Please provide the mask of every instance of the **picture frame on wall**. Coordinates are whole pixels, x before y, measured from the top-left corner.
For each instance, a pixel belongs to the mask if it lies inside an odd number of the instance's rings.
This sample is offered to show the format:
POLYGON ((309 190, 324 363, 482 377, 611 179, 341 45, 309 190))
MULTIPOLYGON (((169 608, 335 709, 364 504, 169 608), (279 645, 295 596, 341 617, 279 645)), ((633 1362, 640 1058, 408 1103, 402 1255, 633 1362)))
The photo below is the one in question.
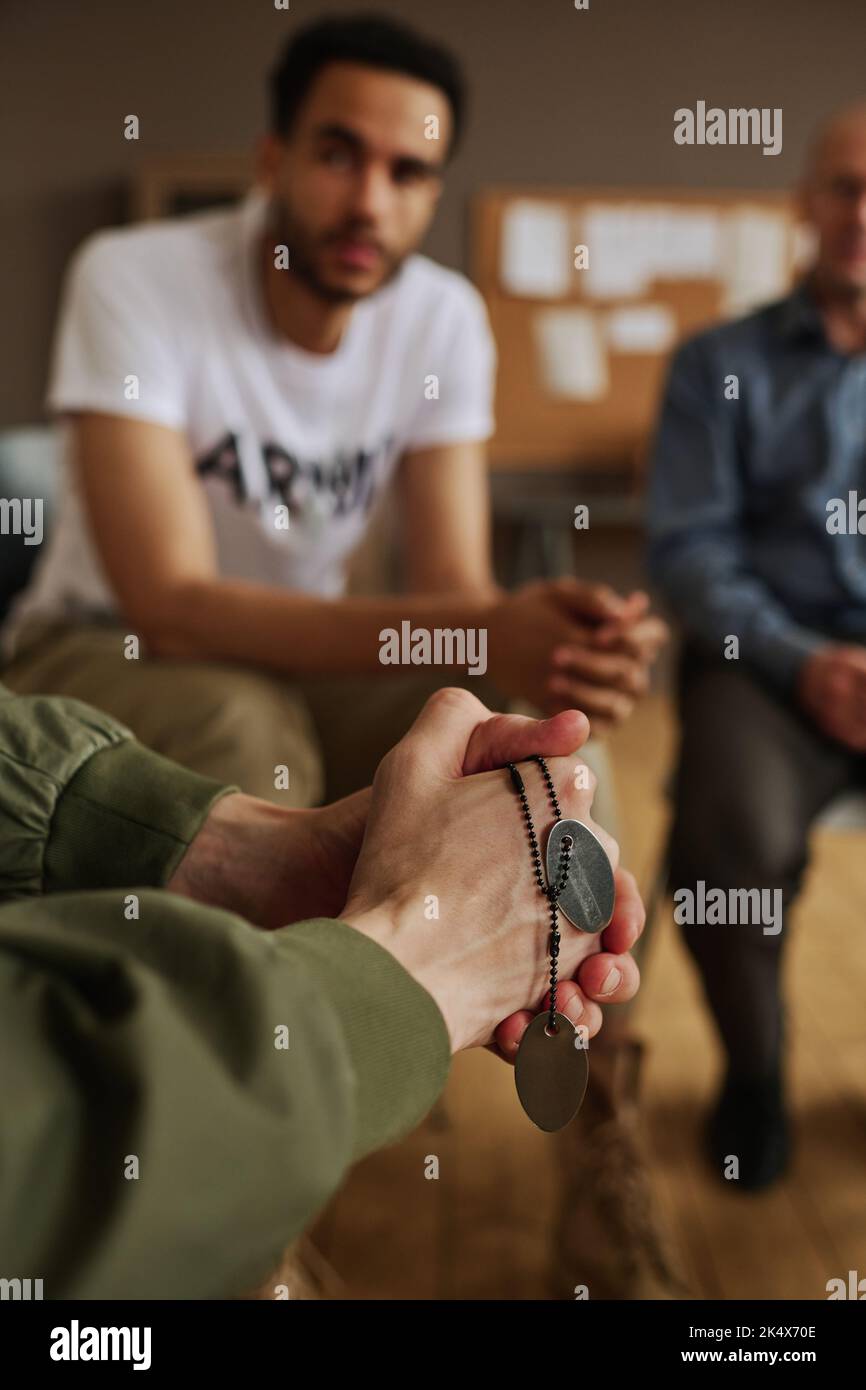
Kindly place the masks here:
POLYGON ((188 154, 160 156, 143 161, 133 180, 130 199, 130 217, 133 222, 183 215, 233 203, 245 194, 253 182, 253 166, 250 154, 188 154))

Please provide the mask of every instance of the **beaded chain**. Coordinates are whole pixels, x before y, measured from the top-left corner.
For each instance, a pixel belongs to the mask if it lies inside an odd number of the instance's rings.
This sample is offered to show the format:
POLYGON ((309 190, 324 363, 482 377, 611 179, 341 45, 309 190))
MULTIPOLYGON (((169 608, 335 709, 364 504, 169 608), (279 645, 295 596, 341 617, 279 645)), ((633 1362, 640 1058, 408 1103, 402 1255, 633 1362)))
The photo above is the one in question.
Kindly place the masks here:
MULTIPOLYGON (((534 872, 538 887, 548 901, 551 913, 550 958, 550 999, 548 1029, 550 1033, 556 1033, 556 998, 558 975, 558 958, 560 947, 560 934, 558 928, 558 900, 567 880, 574 841, 571 835, 563 835, 560 847, 560 873, 557 881, 549 886, 545 884, 541 864, 541 856, 523 779, 516 765, 510 761, 507 765, 515 788, 520 798, 529 836, 534 872)), ((545 760, 541 755, 532 755, 531 760, 538 764, 546 783, 556 822, 562 818, 553 782, 545 760)))

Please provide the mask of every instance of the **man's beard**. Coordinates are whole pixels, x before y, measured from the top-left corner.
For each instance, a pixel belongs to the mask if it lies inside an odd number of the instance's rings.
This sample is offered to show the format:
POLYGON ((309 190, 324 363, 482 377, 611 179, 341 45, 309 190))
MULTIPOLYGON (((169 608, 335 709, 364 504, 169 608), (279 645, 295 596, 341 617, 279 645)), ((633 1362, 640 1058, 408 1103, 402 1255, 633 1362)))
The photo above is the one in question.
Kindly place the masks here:
POLYGON ((378 291, 397 274, 405 258, 391 256, 376 242, 382 260, 383 272, 373 289, 357 292, 346 287, 332 285, 322 278, 317 269, 315 251, 317 246, 343 240, 352 236, 364 235, 367 230, 359 221, 348 222, 335 231, 315 238, 309 234, 299 219, 294 216, 283 200, 275 197, 271 200, 269 215, 271 231, 276 243, 289 247, 290 269, 315 295, 327 303, 336 305, 356 302, 378 291))

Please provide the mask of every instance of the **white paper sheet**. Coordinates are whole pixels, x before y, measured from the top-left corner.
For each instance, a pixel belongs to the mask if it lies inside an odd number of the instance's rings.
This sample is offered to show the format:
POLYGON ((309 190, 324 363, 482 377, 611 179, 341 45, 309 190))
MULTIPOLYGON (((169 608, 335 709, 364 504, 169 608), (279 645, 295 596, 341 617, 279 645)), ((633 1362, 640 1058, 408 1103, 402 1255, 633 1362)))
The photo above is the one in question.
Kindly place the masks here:
POLYGON ((719 216, 711 209, 680 208, 672 204, 649 204, 591 204, 585 212, 584 239, 589 249, 589 262, 584 282, 587 293, 596 298, 628 298, 644 294, 655 279, 696 279, 714 277, 721 272, 723 262, 722 225, 719 216))
POLYGON ((523 297, 557 298, 568 292, 573 261, 573 249, 569 232, 569 219, 563 207, 552 203, 522 199, 509 204, 503 218, 500 275, 503 288, 511 294, 523 297))
POLYGON ((541 310, 535 317, 534 324, 542 382, 551 395, 576 400, 598 400, 609 390, 609 378, 606 352, 597 317, 591 310, 579 308, 541 310))
POLYGON ((589 204, 584 214, 582 239, 588 249, 588 266, 582 273, 585 292, 594 298, 609 299, 637 296, 644 292, 648 284, 646 247, 641 235, 638 204, 589 204))
POLYGON ((685 209, 670 207, 664 210, 660 236, 656 247, 652 266, 655 277, 671 279, 692 279, 715 278, 720 272, 723 265, 721 223, 719 215, 709 209, 685 209))
POLYGON ((606 316, 605 331, 608 345, 611 351, 625 353, 661 353, 667 351, 675 341, 677 329, 676 317, 667 306, 660 304, 643 304, 623 307, 612 311, 606 316))
POLYGON ((722 311, 732 316, 744 313, 783 294, 787 285, 788 222, 784 214, 753 208, 745 208, 727 215, 723 229, 724 272, 725 292, 722 311))

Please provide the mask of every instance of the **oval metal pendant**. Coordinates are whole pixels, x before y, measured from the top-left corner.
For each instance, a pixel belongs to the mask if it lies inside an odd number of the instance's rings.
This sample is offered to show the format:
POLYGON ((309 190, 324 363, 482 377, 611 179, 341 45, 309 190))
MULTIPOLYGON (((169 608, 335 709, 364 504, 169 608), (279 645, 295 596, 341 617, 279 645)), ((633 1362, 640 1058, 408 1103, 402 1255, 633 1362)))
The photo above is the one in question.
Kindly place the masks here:
POLYGON ((588 1053, 576 1028, 567 1017, 559 1013, 555 1015, 556 1033, 548 1034, 549 1011, 544 1011, 530 1023, 519 1046, 515 1064, 515 1079, 518 1095, 525 1112, 537 1127, 548 1132, 559 1130, 571 1121, 581 1106, 586 1090, 588 1078, 588 1053))
POLYGON ((597 933, 609 923, 613 913, 615 893, 614 875, 607 855, 600 841, 586 825, 576 820, 562 819, 555 823, 548 838, 546 854, 548 884, 557 882, 561 842, 564 835, 571 835, 574 843, 568 878, 559 897, 558 906, 572 924, 587 933, 597 933))

